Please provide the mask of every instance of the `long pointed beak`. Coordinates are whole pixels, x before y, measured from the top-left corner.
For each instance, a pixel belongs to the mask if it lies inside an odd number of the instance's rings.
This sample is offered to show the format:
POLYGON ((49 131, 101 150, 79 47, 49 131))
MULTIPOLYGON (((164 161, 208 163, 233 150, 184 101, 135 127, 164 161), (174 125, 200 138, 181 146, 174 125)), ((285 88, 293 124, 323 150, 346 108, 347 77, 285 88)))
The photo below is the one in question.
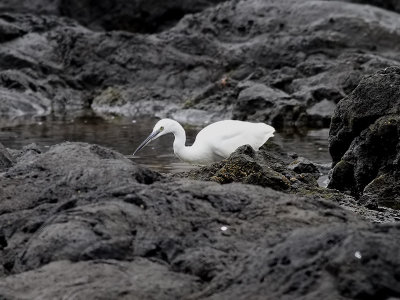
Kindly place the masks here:
POLYGON ((153 132, 140 144, 138 148, 134 151, 133 156, 139 151, 152 141, 152 139, 160 133, 159 129, 158 131, 153 132))

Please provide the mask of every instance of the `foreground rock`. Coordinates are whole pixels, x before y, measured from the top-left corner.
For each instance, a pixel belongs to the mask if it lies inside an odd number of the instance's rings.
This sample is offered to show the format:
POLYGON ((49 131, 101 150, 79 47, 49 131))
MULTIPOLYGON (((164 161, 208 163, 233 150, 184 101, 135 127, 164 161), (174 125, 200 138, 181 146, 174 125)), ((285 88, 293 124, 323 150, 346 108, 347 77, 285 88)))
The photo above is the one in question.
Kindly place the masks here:
POLYGON ((400 51, 400 37, 399 33, 400 22, 397 14, 370 6, 332 1, 298 1, 294 0, 272 1, 228 1, 215 6, 218 1, 150 1, 117 1, 110 10, 107 0, 93 6, 90 1, 52 1, 50 6, 46 0, 24 1, 7 0, 3 6, 27 6, 26 10, 16 9, 0 15, 0 65, 0 96, 5 100, 0 103, 0 111, 3 116, 15 117, 25 114, 42 115, 91 109, 99 113, 110 113, 130 116, 144 114, 173 117, 179 121, 201 123, 224 118, 232 118, 265 121, 277 128, 297 126, 327 127, 337 102, 356 87, 362 75, 372 73, 383 67, 399 64, 396 52, 400 51), (156 23, 167 28, 154 28, 155 34, 142 34, 119 31, 104 32, 88 29, 72 19, 58 17, 60 11, 94 28, 141 30, 148 31, 156 23), (48 7, 48 15, 19 14, 18 11, 36 11, 35 6, 48 7), (202 11, 196 14, 188 14, 171 28, 167 23, 192 11, 202 11), (122 12, 127 14, 127 19, 115 17, 122 12), (134 14, 142 15, 142 19, 135 21, 134 14), (89 24, 90 20, 96 20, 102 24, 89 24), (116 19, 119 25, 127 28, 116 28, 116 19))
POLYGON ((67 143, 54 146, 46 153, 42 153, 32 145, 21 151, 10 151, 15 163, 0 175, 0 299, 18 299, 76 297, 80 299, 177 299, 274 298, 297 299, 301 298, 354 299, 400 296, 400 284, 398 276, 400 245, 396 242, 400 237, 400 227, 396 224, 373 224, 358 216, 317 195, 303 197, 279 192, 258 186, 235 183, 221 185, 217 183, 167 178, 136 165, 119 154, 99 146, 75 143, 67 143))
POLYGON ((361 197, 362 202, 371 205, 383 205, 395 208, 400 208, 400 172, 400 68, 394 67, 385 69, 363 79, 359 85, 350 96, 341 101, 332 119, 332 124, 330 132, 330 150, 333 160, 334 169, 329 187, 351 192, 354 196, 361 197))

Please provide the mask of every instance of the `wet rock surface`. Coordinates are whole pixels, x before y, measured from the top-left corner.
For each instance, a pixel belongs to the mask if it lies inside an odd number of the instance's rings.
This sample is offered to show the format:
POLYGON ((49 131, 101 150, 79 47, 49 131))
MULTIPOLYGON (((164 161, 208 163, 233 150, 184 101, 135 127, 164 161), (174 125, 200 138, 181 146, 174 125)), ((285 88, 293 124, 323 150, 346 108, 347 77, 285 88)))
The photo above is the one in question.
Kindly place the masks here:
POLYGON ((90 109, 101 114, 139 115, 147 114, 173 117, 179 121, 201 122, 232 118, 266 121, 278 128, 297 126, 328 127, 335 104, 356 87, 362 76, 391 65, 398 65, 399 33, 400 21, 396 13, 367 5, 332 1, 297 1, 293 0, 275 1, 175 1, 119 1, 110 10, 107 0, 94 5, 89 1, 51 1, 17 1, 9 0, 1 3, 0 32, 2 46, 0 52, 0 94, 5 100, 0 105, 3 116, 61 114, 90 109), (112 29, 120 29, 134 31, 105 31, 112 29), (153 34, 140 34, 139 32, 158 32, 153 34), (154 28, 154 24, 160 24, 161 28, 154 28))
POLYGON ((345 0, 343 1, 355 3, 360 3, 377 6, 385 9, 394 11, 399 12, 400 12, 400 4, 398 1, 394 0, 345 0))
POLYGON ((108 1, 102 0, 94 2, 87 0, 35 0, 31 1, 25 0, 4 0, 0 5, 0 11, 23 13, 31 13, 49 15, 56 15, 73 19, 78 21, 79 23, 95 30, 121 30, 134 32, 149 33, 160 31, 172 26, 187 14, 201 11, 208 7, 224 1, 222 0, 196 0, 184 1, 180 0, 166 1, 154 0, 150 1, 136 0, 130 0, 108 1))
POLYGON ((400 91, 399 87, 400 81, 400 68, 393 67, 385 69, 363 79, 360 84, 351 95, 340 102, 332 120, 332 125, 330 131, 330 151, 332 155, 334 168, 329 186, 344 191, 349 191, 354 195, 361 198, 362 202, 372 206, 374 202, 394 208, 400 208, 399 178, 400 144, 400 91))
POLYGON ((8 168, 12 166, 13 162, 12 158, 10 154, 6 148, 0 143, 0 171, 6 170, 8 168))
POLYGON ((329 188, 318 186, 318 176, 328 174, 328 168, 291 154, 269 141, 258 153, 244 145, 224 161, 177 175, 160 174, 140 166, 115 151, 92 144, 66 143, 55 145, 46 151, 34 143, 20 150, 0 148, 0 299, 259 299, 400 299, 400 214, 399 209, 400 71, 399 62, 400 28, 399 7, 396 1, 362 0, 339 1, 253 0, 226 1, 212 0, 171 1, 27 1, 5 0, 0 3, 0 113, 3 119, 32 115, 77 115, 83 112, 131 116, 152 115, 201 124, 225 118, 268 122, 280 130, 307 127, 330 127, 330 144, 333 166, 329 188))
POLYGON ((237 149, 228 159, 184 173, 175 175, 176 176, 198 180, 213 181, 221 184, 225 184, 233 182, 238 182, 272 188, 274 190, 290 192, 297 192, 301 189, 311 189, 319 187, 316 180, 320 173, 317 167, 310 162, 302 158, 293 159, 281 149, 278 145, 269 142, 256 152, 248 144, 237 149))
MULTIPOLYGON (((350 197, 331 191, 295 195, 252 184, 234 183, 224 184, 164 176, 140 167, 116 152, 94 145, 79 143, 64 143, 53 147, 43 154, 33 144, 20 151, 9 151, 15 164, 0 174, 0 296, 4 299, 26 299, 36 297, 51 299, 67 296, 88 299, 177 298, 196 299, 255 298, 263 296, 291 299, 312 298, 329 295, 329 299, 365 298, 400 296, 398 277, 394 276, 400 267, 399 247, 400 229, 397 223, 387 224, 371 223, 372 216, 379 213, 364 208, 364 215, 340 207, 338 200, 350 202, 350 197), (364 279, 354 283, 355 277, 364 279)), ((277 149, 269 148, 262 155, 271 167, 282 172, 286 157, 277 149)), ((243 162, 244 157, 256 159, 250 149, 242 147, 227 160, 243 162)), ((382 218, 383 223, 396 219, 382 218)))

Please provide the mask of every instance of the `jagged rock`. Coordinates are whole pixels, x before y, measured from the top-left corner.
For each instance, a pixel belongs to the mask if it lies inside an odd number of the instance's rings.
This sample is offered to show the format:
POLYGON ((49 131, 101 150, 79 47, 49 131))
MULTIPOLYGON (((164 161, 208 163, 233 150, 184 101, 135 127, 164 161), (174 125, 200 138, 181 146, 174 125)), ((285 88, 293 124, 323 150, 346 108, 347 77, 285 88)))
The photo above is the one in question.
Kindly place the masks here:
POLYGON ((365 77, 351 95, 341 101, 337 108, 333 117, 330 132, 330 150, 333 160, 333 165, 338 162, 350 146, 353 141, 362 131, 370 126, 379 118, 385 116, 392 115, 397 116, 400 112, 400 90, 397 85, 400 81, 400 68, 396 67, 391 67, 380 71, 373 75, 365 77))
MULTIPOLYGON (((138 166, 118 153, 99 146, 80 143, 64 143, 53 147, 47 152, 38 152, 33 145, 15 155, 16 164, 0 175, 0 299, 18 299, 74 297, 89 299, 136 298, 188 299, 255 298, 261 297, 293 299, 323 297, 330 299, 374 298, 399 295, 399 278, 395 275, 399 267, 399 226, 395 224, 385 225, 374 224, 328 200, 328 195, 347 202, 349 197, 325 190, 325 195, 316 191, 306 196, 291 195, 254 185, 237 183, 223 184, 166 177, 138 166), (354 278, 363 278, 354 283, 354 278)), ((264 152, 264 159, 276 170, 283 170, 287 158, 271 145, 264 152)), ((246 147, 242 147, 235 155, 242 157, 255 155, 246 147)))
POLYGON ((400 25, 399 18, 393 13, 365 5, 326 1, 297 1, 293 0, 273 1, 227 1, 214 6, 219 0, 176 1, 170 2, 117 1, 112 8, 104 1, 95 5, 86 1, 52 1, 51 5, 46 0, 26 1, 8 1, 0 3, 6 13, 0 14, 0 31, 4 40, 0 49, 0 93, 6 101, 0 102, 0 112, 6 117, 71 113, 89 109, 101 114, 108 113, 131 116, 150 115, 177 117, 181 121, 193 121, 192 112, 211 121, 235 117, 242 119, 268 121, 278 128, 311 126, 315 127, 328 126, 330 113, 335 104, 354 89, 362 76, 391 65, 398 65, 397 60, 385 54, 399 49, 400 37, 392 28, 400 25), (78 24, 73 18, 98 29, 102 28, 153 31, 164 30, 155 34, 134 34, 122 31, 94 31, 78 24), (202 11, 195 14, 187 14, 173 27, 167 28, 186 12, 202 11), (139 19, 135 21, 136 13, 152 11, 139 19), (255 93, 249 83, 264 88, 255 93), (255 100, 258 106, 256 113, 251 105, 255 100), (330 103, 330 109, 321 109, 326 103, 330 103), (37 15, 27 14, 28 11, 42 13, 37 15), (73 19, 58 17, 61 13, 73 19), (14 11, 6 7, 17 7, 14 11), (158 22, 159 17, 166 22, 158 22))
MULTIPOLYGON (((183 20, 178 24, 177 29, 184 28, 193 34, 197 30, 206 32, 231 45, 240 42, 243 47, 233 48, 226 56, 231 58, 232 65, 226 73, 220 77, 219 82, 228 82, 232 79, 231 84, 225 84, 225 94, 220 92, 218 97, 206 95, 195 103, 192 108, 212 107, 216 102, 215 109, 233 112, 233 116, 243 119, 263 121, 272 120, 277 128, 289 125, 322 127, 328 126, 333 107, 339 100, 354 89, 363 75, 371 73, 382 67, 399 64, 371 52, 375 50, 366 46, 358 30, 348 30, 362 26, 358 20, 372 25, 369 13, 375 10, 390 15, 394 18, 394 14, 372 7, 338 2, 318 1, 238 1, 240 2, 222 4, 217 12, 212 12, 207 16, 208 11, 183 20), (242 101, 241 92, 244 82, 250 81, 266 87, 264 95, 254 93, 256 109, 242 101), (273 101, 269 100, 272 89, 278 89, 288 96, 284 98, 272 94, 273 101), (349 49, 350 45, 363 48, 362 54, 349 49), (329 103, 331 107, 327 110, 321 109, 318 103, 329 103), (314 20, 310 29, 310 23, 304 20, 314 20), (298 38, 286 39, 287 35, 298 38), (286 117, 286 122, 282 122, 282 117, 286 117), (208 22, 203 23, 206 17, 208 22), (233 89, 232 93, 226 92, 233 89)), ((381 39, 387 41, 392 38, 388 37, 381 39)))
POLYGON ((301 293, 303 298, 314 299, 372 299, 378 297, 385 299, 391 296, 399 297, 400 289, 395 278, 390 274, 397 273, 397 261, 400 257, 398 253, 386 256, 388 252, 400 250, 397 241, 381 240, 380 235, 389 231, 393 236, 400 237, 400 231, 398 226, 359 227, 354 228, 344 225, 326 225, 310 230, 296 230, 272 247, 268 239, 253 250, 255 255, 244 259, 239 270, 225 273, 231 282, 230 287, 216 293, 220 289, 211 283, 211 292, 200 294, 213 299, 226 299, 230 298, 245 299, 253 298, 255 294, 272 299, 284 299, 296 299, 296 294, 301 293), (304 247, 298 247, 299 240, 303 243, 304 247), (330 285, 334 285, 337 289, 332 291, 330 285), (243 270, 254 270, 249 273, 243 270), (384 249, 379 245, 385 244, 384 249), (289 269, 294 269, 290 274, 289 269), (380 267, 376 267, 379 261, 380 267))
POLYGON ((25 34, 26 32, 16 25, 11 24, 11 23, 0 20, 0 43, 3 43, 12 40, 21 36, 25 34))
POLYGON ((367 206, 371 206, 374 208, 379 208, 379 206, 385 206, 400 210, 400 175, 397 171, 392 174, 390 173, 380 175, 369 183, 363 190, 363 194, 359 201, 367 206))
POLYGON ((305 108, 303 104, 297 100, 291 99, 289 95, 280 90, 268 87, 268 86, 261 84, 243 83, 243 89, 239 94, 232 113, 234 119, 245 120, 257 120, 272 124, 276 128, 280 128, 297 126, 301 127, 306 125, 306 122, 304 122, 305 108), (245 88, 244 86, 249 86, 245 88))
POLYGON ((10 12, 44 14, 57 15, 77 20, 82 24, 96 30, 122 30, 134 32, 151 33, 167 29, 172 26, 187 14, 198 12, 224 1, 225 0, 181 0, 165 1, 155 0, 151 1, 135 0, 127 0, 109 1, 101 0, 94 2, 87 0, 72 0, 68 1, 58 0, 4 0, 0 5, 0 11, 10 12))
POLYGON ((329 187, 349 191, 354 195, 360 197, 365 191, 366 195, 362 197, 364 202, 368 202, 367 198, 374 199, 379 203, 393 207, 398 207, 399 194, 395 188, 388 188, 388 182, 398 185, 398 175, 400 155, 400 91, 399 87, 400 81, 400 68, 392 67, 365 78, 350 96, 341 101, 332 119, 332 124, 330 132, 330 151, 333 158, 334 167, 329 187), (374 197, 372 193, 377 193, 374 197))
POLYGON ((300 157, 295 160, 288 165, 288 169, 292 170, 297 173, 301 174, 302 173, 307 173, 319 175, 320 173, 318 167, 313 163, 307 159, 300 157))
MULTIPOLYGON (((396 53, 400 51, 399 19, 397 13, 365 5, 335 1, 287 0, 278 1, 236 0, 215 5, 220 0, 170 1, 94 1, 5 0, 0 2, 0 113, 3 119, 24 115, 65 114, 90 109, 96 112, 133 116, 145 115, 170 116, 194 122, 236 117, 245 120, 270 122, 277 127, 328 126, 330 113, 339 101, 331 127, 331 151, 335 165, 330 186, 357 196, 366 207, 359 206, 351 195, 318 187, 310 163, 296 172, 287 167, 294 160, 270 142, 258 152, 243 146, 225 161, 178 176, 164 176, 136 165, 122 155, 99 146, 79 143, 63 143, 44 152, 35 144, 20 150, 0 149, 0 299, 101 298, 230 299, 386 299, 399 296, 399 211, 380 206, 399 208, 399 131, 400 68, 389 68, 361 81, 362 77, 385 67, 399 65, 396 53)), ((367 0, 349 0, 377 5, 397 12, 399 7, 393 1, 367 0)))
POLYGON ((343 1, 355 3, 360 3, 377 6, 389 10, 400 12, 400 3, 396 0, 341 0, 339 1, 343 1))
MULTIPOLYGON (((260 151, 256 152, 248 145, 240 147, 225 160, 181 174, 174 175, 180 177, 187 177, 198 180, 214 181, 223 184, 234 182, 238 182, 268 187, 280 191, 294 192, 300 189, 312 189, 318 186, 315 176, 302 173, 312 173, 316 170, 302 166, 294 169, 290 167, 291 158, 287 155, 283 154, 281 149, 275 144, 268 142, 260 151), (296 172, 302 168, 303 172, 296 172)), ((315 166, 310 161, 309 165, 315 166)))
POLYGON ((13 165, 13 160, 10 154, 6 148, 0 143, 0 172, 5 170, 13 165))

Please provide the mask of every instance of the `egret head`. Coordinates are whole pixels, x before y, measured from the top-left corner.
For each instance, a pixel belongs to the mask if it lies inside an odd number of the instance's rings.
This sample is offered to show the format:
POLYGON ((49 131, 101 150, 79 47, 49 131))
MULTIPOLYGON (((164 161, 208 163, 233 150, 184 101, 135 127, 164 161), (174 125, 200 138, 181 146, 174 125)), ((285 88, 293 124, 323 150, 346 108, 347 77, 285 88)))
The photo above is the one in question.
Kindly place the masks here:
POLYGON ((174 132, 175 128, 176 127, 178 123, 175 121, 171 119, 161 119, 161 120, 157 122, 153 129, 152 133, 143 141, 135 151, 133 154, 134 155, 152 141, 168 133, 174 132))

